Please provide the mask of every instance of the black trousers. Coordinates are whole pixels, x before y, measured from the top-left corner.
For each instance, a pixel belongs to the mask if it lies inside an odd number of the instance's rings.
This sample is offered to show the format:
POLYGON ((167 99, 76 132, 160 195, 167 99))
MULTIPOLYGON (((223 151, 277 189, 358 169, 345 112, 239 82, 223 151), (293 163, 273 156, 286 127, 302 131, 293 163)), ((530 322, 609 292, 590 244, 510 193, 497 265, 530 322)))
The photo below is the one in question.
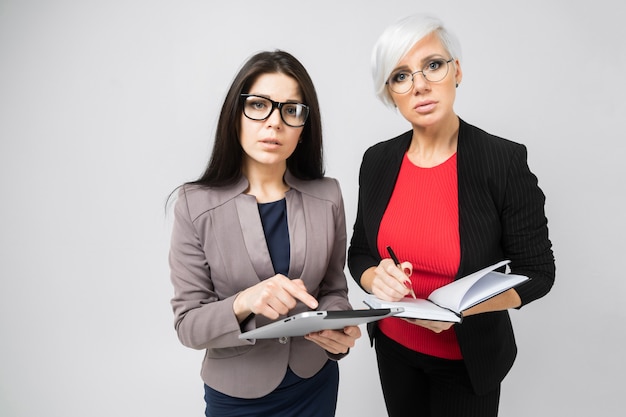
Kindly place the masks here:
POLYGON ((449 360, 422 354, 407 348, 390 339, 379 330, 376 335, 375 342, 379 373, 387 410, 389 417, 497 417, 500 394, 500 386, 493 391, 484 395, 478 395, 474 392, 463 360, 449 360))

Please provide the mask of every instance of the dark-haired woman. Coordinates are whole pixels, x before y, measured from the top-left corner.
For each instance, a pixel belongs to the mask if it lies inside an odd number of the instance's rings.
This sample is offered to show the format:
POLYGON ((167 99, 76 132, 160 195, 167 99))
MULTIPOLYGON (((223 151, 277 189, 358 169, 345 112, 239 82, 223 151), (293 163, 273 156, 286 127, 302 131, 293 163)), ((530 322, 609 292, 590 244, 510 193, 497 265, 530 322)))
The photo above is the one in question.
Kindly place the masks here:
POLYGON ((358 327, 353 326, 340 330, 327 330, 302 337, 260 340, 241 340, 237 337, 243 332, 265 324, 282 316, 312 309, 331 310, 350 310, 344 273, 346 242, 345 219, 341 190, 336 180, 324 177, 320 112, 314 86, 306 70, 297 59, 283 51, 257 53, 245 63, 230 86, 220 114, 212 155, 205 173, 196 181, 183 185, 178 192, 170 253, 171 278, 175 291, 172 303, 178 337, 185 346, 206 351, 201 373, 205 386, 206 416, 334 416, 338 385, 338 359, 345 355, 361 334, 358 327))

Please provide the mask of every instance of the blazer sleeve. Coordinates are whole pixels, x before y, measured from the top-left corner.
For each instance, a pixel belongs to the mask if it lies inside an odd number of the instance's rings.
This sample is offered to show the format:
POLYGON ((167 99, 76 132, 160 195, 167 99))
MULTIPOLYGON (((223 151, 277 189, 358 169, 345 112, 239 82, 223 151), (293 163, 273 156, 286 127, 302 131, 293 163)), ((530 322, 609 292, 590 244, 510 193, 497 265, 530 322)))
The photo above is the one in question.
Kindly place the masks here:
POLYGON ((510 160, 501 214, 502 236, 502 243, 505 257, 511 260, 511 272, 528 276, 531 280, 516 289, 522 301, 522 306, 542 297, 549 292, 554 283, 555 277, 555 265, 551 242, 548 236, 548 227, 544 209, 545 203, 545 195, 539 187, 537 178, 530 170, 527 163, 527 151, 525 146, 518 145, 510 160))
MULTIPOLYGON (((372 150, 370 149, 364 154, 359 173, 359 186, 357 208, 357 212, 352 235, 348 252, 348 264, 349 270, 353 278, 360 287, 363 288, 360 281, 363 273, 372 266, 376 266, 380 262, 380 258, 377 252, 373 252, 369 244, 368 236, 368 232, 372 233, 373 230, 366 230, 366 214, 364 204, 365 201, 375 201, 367 198, 366 196, 371 194, 371 183, 372 185, 371 173, 377 171, 372 168, 371 160, 372 150)), ((376 224, 369 224, 370 228, 378 227, 376 224)))
POLYGON ((218 348, 248 345, 252 342, 237 339, 242 330, 233 310, 234 295, 220 300, 214 289, 211 277, 211 272, 204 251, 204 245, 195 227, 189 211, 188 201, 183 187, 180 192, 175 207, 169 258, 170 268, 170 276, 174 289, 174 296, 171 301, 175 319, 175 329, 182 344, 194 349, 218 348))

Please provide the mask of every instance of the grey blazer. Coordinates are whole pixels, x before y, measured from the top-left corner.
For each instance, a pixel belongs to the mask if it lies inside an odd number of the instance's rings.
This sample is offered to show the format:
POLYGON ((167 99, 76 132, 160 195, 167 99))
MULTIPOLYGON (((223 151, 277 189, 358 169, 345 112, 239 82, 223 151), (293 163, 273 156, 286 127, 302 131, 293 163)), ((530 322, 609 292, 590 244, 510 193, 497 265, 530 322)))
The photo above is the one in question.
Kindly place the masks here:
MULTIPOLYGON (((266 324, 271 321, 262 316, 253 316, 240 326, 233 311, 233 299, 241 291, 275 275, 267 247, 255 197, 244 194, 249 184, 243 176, 238 183, 228 187, 212 188, 186 185, 181 188, 176 204, 169 259, 174 293, 171 302, 175 317, 175 328, 181 342, 187 347, 206 350, 201 375, 207 385, 227 395, 243 398, 255 398, 267 394, 280 384, 288 365, 300 377, 309 377, 318 372, 327 360, 342 357, 328 354, 325 350, 301 337, 280 341, 275 339, 250 341, 237 339, 241 332, 266 324)), ((344 272, 346 249, 346 230, 343 200, 338 182, 332 178, 310 181, 299 180, 287 172, 284 179, 291 188, 286 195, 290 250, 289 278, 302 278, 308 290, 319 302, 319 310, 350 310, 346 278, 344 272)), ((291 314, 308 310, 300 301, 291 314)))

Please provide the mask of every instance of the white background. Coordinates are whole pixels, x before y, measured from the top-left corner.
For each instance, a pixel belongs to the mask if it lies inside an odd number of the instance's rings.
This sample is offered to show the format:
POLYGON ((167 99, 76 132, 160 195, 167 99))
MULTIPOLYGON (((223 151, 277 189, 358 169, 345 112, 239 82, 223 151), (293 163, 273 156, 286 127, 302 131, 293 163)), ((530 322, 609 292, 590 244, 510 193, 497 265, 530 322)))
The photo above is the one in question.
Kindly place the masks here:
MULTIPOLYGON (((319 0, 312 2, 174 0, 0 0, 0 415, 10 417, 203 416, 203 391, 199 373, 202 353, 185 348, 176 339, 169 302, 172 292, 167 261, 171 216, 165 213, 165 198, 178 184, 199 177, 209 157, 217 116, 228 85, 244 60, 259 50, 282 48, 296 55, 309 70, 320 96, 324 127, 327 175, 339 178, 344 192, 349 237, 356 212, 357 175, 362 153, 368 146, 409 129, 407 122, 374 98, 369 66, 370 49, 383 28, 402 16, 421 11, 438 14, 462 40, 464 79, 458 90, 456 110, 463 119, 493 133, 528 145, 529 163, 547 197, 546 207, 557 264, 557 282, 550 294, 520 311, 512 311, 519 348, 518 360, 503 384, 501 416, 614 416, 623 403, 625 292, 623 272, 625 223, 624 102, 626 67, 624 13, 615 1, 406 1, 319 0)), ((338 416, 384 417, 385 413, 372 351, 365 336, 342 362, 338 416)), ((362 294, 349 277, 352 303, 360 307, 362 294)))

